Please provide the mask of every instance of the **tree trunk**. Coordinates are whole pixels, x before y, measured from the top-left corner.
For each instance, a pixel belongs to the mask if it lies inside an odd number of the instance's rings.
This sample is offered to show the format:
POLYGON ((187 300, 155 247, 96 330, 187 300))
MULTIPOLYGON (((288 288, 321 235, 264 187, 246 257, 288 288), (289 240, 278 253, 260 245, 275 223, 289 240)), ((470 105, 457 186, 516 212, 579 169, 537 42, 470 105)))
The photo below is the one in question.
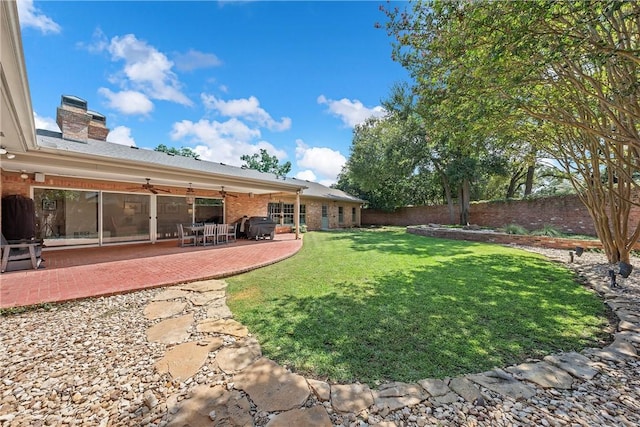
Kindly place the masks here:
POLYGON ((535 164, 528 166, 525 185, 524 196, 529 196, 532 192, 533 183, 535 170, 535 164))
POLYGON ((441 178, 446 200, 448 208, 449 216, 449 220, 450 224, 455 224, 455 208, 452 195, 451 188, 447 175, 446 175, 438 162, 434 161, 434 165, 437 171, 441 178))
POLYGON ((460 225, 469 225, 470 213, 470 183, 469 179, 465 178, 462 183, 460 190, 460 202, 461 206, 460 215, 460 225))
POLYGON ((524 172, 520 169, 513 173, 510 179, 508 189, 507 187, 506 199, 510 199, 514 198, 515 194, 516 191, 518 187, 518 183, 522 177, 524 172))

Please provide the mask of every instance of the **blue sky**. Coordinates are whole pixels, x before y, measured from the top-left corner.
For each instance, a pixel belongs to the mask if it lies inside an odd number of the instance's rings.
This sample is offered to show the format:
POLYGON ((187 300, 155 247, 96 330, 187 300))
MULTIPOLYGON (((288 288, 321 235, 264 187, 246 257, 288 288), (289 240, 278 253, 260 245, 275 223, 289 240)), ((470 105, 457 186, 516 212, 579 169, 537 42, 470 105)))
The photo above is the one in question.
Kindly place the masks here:
POLYGON ((370 116, 384 114, 380 104, 394 83, 408 79, 405 70, 391 59, 391 40, 383 29, 375 29, 374 24, 386 20, 379 8, 383 1, 264 2, 168 1, 46 1, 18 0, 28 78, 37 128, 56 130, 55 116, 61 95, 74 95, 87 100, 89 108, 106 116, 110 130, 109 141, 151 149, 160 144, 177 147, 191 147, 203 159, 240 166, 242 154, 253 154, 264 148, 283 162, 292 161, 292 172, 288 175, 329 185, 334 182, 349 153, 353 127, 370 116))

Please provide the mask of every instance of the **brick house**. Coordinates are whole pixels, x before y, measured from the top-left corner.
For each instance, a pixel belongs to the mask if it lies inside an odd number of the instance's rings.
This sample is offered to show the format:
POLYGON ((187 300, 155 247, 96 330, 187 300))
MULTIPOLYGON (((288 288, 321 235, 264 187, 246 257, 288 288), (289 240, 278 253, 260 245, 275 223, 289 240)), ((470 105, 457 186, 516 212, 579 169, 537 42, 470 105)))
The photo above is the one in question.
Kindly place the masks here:
POLYGON ((268 216, 278 222, 277 232, 298 232, 301 224, 312 230, 359 226, 362 201, 343 192, 315 183, 232 166, 107 142, 108 129, 105 115, 89 110, 86 101, 74 96, 63 96, 55 118, 61 132, 35 129, 15 2, 0 2, 2 48, 0 52, 3 76, 3 87, 0 145, 0 192, 2 197, 19 194, 33 199, 35 203, 38 237, 43 238, 47 246, 99 245, 124 242, 157 241, 176 238, 176 224, 207 221, 231 223, 239 221, 245 216, 268 216))

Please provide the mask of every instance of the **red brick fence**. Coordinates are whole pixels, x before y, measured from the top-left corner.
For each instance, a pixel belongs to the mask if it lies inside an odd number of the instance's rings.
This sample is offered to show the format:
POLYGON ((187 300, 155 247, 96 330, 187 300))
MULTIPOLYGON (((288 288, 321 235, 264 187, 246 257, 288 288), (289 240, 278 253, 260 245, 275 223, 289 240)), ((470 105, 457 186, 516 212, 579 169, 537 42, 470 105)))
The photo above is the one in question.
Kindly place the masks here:
MULTIPOLYGON (((517 224, 531 231, 542 229, 545 225, 549 225, 567 234, 578 234, 596 236, 592 220, 586 208, 576 195, 566 195, 526 200, 519 200, 472 203, 470 211, 470 223, 484 227, 499 228, 509 224, 517 224)), ((434 224, 451 224, 447 206, 422 206, 402 208, 392 212, 370 209, 362 209, 362 226, 371 225, 392 225, 401 226, 434 224)), ((640 220, 640 208, 632 209, 631 224, 640 220)), ((456 220, 459 216, 459 211, 455 210, 456 220)))

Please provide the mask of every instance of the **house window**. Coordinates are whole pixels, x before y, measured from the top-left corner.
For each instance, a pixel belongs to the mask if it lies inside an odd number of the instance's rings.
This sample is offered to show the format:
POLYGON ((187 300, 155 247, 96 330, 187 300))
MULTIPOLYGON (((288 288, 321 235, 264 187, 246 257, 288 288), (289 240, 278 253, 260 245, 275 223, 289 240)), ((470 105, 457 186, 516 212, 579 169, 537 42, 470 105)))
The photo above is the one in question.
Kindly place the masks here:
MULTIPOLYGON (((279 224, 286 225, 294 225, 295 206, 294 204, 282 203, 268 203, 268 216, 274 221, 279 224)), ((306 224, 306 209, 305 205, 301 204, 300 207, 300 224, 306 224)))
POLYGON ((352 211, 351 220, 354 225, 356 222, 356 208, 354 207, 352 207, 352 211))
POLYGON ((338 206, 338 222, 341 224, 345 223, 344 222, 344 209, 341 205, 339 208, 338 206))

